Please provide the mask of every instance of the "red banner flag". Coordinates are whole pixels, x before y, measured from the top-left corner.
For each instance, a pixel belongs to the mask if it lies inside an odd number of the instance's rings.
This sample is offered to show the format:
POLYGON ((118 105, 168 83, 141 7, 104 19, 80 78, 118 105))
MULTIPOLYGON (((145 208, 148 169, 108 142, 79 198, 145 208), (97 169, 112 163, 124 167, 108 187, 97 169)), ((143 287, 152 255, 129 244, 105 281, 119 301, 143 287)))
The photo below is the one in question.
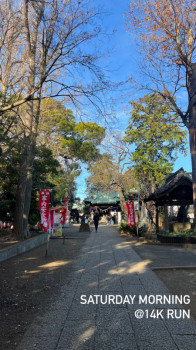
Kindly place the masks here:
POLYGON ((63 209, 63 210, 61 214, 60 223, 60 224, 64 225, 65 223, 66 214, 68 209, 68 198, 67 196, 64 202, 63 209))
POLYGON ((126 206, 128 214, 128 225, 133 226, 137 225, 136 224, 135 219, 134 202, 132 201, 128 201, 126 204, 126 206))
POLYGON ((50 229, 51 233, 54 226, 54 219, 55 211, 54 210, 50 210, 50 229))
POLYGON ((39 200, 39 206, 41 218, 41 228, 43 228, 45 232, 47 232, 49 228, 49 214, 50 196, 50 191, 46 190, 42 190, 40 191, 39 200))

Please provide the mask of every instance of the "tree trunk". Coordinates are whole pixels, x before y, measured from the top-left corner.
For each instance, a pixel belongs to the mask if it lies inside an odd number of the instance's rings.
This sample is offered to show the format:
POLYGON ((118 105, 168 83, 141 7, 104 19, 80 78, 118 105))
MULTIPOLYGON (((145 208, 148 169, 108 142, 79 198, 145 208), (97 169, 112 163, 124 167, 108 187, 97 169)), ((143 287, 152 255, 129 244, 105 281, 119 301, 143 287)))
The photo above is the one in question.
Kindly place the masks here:
MULTIPOLYGON (((145 205, 148 213, 149 219, 148 229, 153 231, 156 226, 156 208, 153 202, 151 200, 149 203, 148 201, 145 205)), ((152 180, 149 187, 148 196, 150 193, 154 193, 156 189, 156 186, 154 182, 152 180)))
MULTIPOLYGON (((32 134, 31 139, 30 149, 28 167, 27 166, 26 182, 25 203, 24 210, 23 227, 24 237, 29 237, 30 233, 28 229, 28 220, 31 202, 32 186, 33 172, 34 154, 35 156, 36 141, 38 129, 40 112, 41 98, 41 88, 39 91, 38 97, 39 99, 36 104, 36 110, 35 115, 36 113, 35 119, 33 122, 32 134)), ((35 108, 35 103, 34 105, 34 110, 35 108)))
POLYGON ((192 167, 192 179, 193 195, 194 217, 194 231, 196 231, 196 64, 194 63, 195 64, 191 64, 191 68, 188 72, 188 77, 189 99, 189 125, 188 123, 189 135, 190 148, 192 167))
POLYGON ((169 225, 168 212, 168 208, 167 204, 164 204, 164 228, 166 232, 169 232, 169 225))
POLYGON ((16 202, 14 216, 14 232, 19 239, 21 240, 24 238, 23 231, 24 207, 25 205, 26 181, 27 174, 28 154, 28 150, 30 143, 30 136, 26 137, 25 135, 24 138, 24 145, 21 157, 20 167, 19 174, 19 179, 17 189, 16 202))
POLYGON ((26 183, 25 200, 24 198, 25 203, 24 207, 23 224, 23 232, 24 238, 26 238, 31 235, 28 229, 28 220, 30 208, 31 200, 32 186, 33 168, 34 157, 35 149, 35 143, 31 144, 33 143, 31 142, 30 152, 29 161, 27 167, 26 179, 26 183))
MULTIPOLYGON (((18 190, 16 199, 16 203, 14 225, 14 230, 17 236, 22 240, 28 233, 28 219, 31 199, 32 181, 32 173, 33 169, 34 153, 36 142, 36 137, 39 118, 39 113, 40 102, 39 100, 37 109, 32 101, 25 103, 26 111, 25 117, 23 121, 24 125, 24 132, 25 136, 24 141, 24 151, 21 160, 21 166, 19 174, 18 190)), ((44 11, 44 1, 41 1, 39 12, 36 16, 36 20, 31 27, 29 20, 30 13, 29 12, 29 4, 28 0, 25 0, 24 5, 24 22, 26 31, 27 49, 29 64, 28 87, 28 93, 30 93, 34 90, 36 73, 36 52, 38 44, 38 30, 44 11)), ((41 98, 41 86, 37 96, 41 98)), ((43 62, 40 62, 40 65, 43 69, 43 62)))
POLYGON ((119 185, 117 188, 118 195, 119 193, 120 200, 120 204, 122 212, 123 212, 125 217, 125 221, 127 222, 128 217, 127 213, 126 204, 125 198, 121 187, 119 185))
POLYGON ((157 205, 156 207, 156 232, 158 235, 159 231, 159 209, 157 205))
POLYGON ((193 220, 194 226, 194 232, 196 229, 196 126, 195 128, 191 128, 189 131, 190 147, 191 158, 192 166, 192 180, 193 194, 193 198, 194 216, 194 222, 193 220))
POLYGON ((26 110, 23 117, 24 129, 24 135, 23 148, 20 165, 18 185, 17 191, 16 202, 14 217, 14 231, 16 235, 20 240, 24 238, 24 224, 23 220, 25 219, 25 215, 24 211, 25 205, 25 201, 27 181, 27 170, 29 166, 31 146, 32 129, 33 111, 33 102, 29 101, 26 105, 26 110))

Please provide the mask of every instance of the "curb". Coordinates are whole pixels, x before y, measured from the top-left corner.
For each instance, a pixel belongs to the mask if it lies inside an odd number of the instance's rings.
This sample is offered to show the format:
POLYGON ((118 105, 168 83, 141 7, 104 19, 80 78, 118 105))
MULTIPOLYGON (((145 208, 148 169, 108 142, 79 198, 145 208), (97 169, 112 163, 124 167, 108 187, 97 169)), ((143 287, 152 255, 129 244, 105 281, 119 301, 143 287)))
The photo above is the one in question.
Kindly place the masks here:
POLYGON ((8 259, 23 253, 32 249, 47 242, 48 233, 43 233, 39 235, 35 237, 34 237, 22 242, 15 244, 12 246, 4 249, 0 251, 0 262, 4 261, 8 259))
POLYGON ((153 271, 158 270, 169 270, 176 269, 174 270, 189 269, 196 269, 196 266, 194 265, 190 266, 192 265, 186 266, 182 266, 184 265, 180 266, 179 265, 177 266, 167 266, 163 267, 165 266, 161 267, 151 267, 152 272, 153 271))

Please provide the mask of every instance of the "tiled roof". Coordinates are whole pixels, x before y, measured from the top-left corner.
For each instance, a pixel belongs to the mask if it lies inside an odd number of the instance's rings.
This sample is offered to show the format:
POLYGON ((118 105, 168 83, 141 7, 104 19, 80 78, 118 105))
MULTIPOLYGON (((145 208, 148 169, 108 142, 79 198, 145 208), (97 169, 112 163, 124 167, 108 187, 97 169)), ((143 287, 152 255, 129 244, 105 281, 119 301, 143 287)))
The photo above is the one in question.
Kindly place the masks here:
POLYGON ((165 178, 165 180, 164 184, 153 193, 148 196, 145 200, 146 201, 154 200, 163 196, 164 196, 174 190, 177 186, 182 185, 188 185, 192 186, 192 183, 191 174, 185 172, 183 168, 180 168, 179 170, 174 173, 172 173, 165 178))
POLYGON ((91 202, 92 204, 95 203, 115 203, 120 201, 118 194, 115 192, 107 193, 101 192, 97 191, 99 192, 94 193, 88 197, 84 199, 84 202, 91 202))

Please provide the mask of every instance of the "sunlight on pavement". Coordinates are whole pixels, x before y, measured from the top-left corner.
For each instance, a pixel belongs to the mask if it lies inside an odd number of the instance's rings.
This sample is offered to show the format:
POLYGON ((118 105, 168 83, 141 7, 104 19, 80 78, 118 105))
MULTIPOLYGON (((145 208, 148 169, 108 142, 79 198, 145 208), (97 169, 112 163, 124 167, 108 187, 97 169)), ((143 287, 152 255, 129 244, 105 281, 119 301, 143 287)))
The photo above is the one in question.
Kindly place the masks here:
POLYGON ((76 274, 80 273, 79 274, 86 271, 85 270, 84 268, 78 270, 77 269, 76 274))
POLYGON ((141 246, 148 243, 149 242, 145 241, 139 242, 135 240, 130 242, 130 243, 134 244, 136 246, 141 246))
POLYGON ((145 260, 137 263, 130 263, 126 261, 120 263, 116 269, 109 270, 108 273, 111 275, 125 275, 135 273, 140 273, 140 274, 145 272, 146 270, 147 265, 148 265, 153 261, 149 260, 145 260))
POLYGON ((84 341, 88 339, 94 334, 95 330, 95 329, 96 328, 92 327, 88 329, 83 333, 81 334, 80 338, 83 342, 84 341))
POLYGON ((51 270, 55 269, 61 266, 67 265, 67 264, 71 262, 67 260, 66 261, 62 260, 61 260, 57 261, 53 261, 53 262, 42 265, 41 265, 38 267, 42 269, 42 268, 46 269, 44 268, 51 270))
POLYGON ((25 272, 26 273, 31 274, 35 274, 41 272, 41 270, 33 270, 25 272))
POLYGON ((132 240, 124 242, 121 243, 116 245, 115 248, 118 249, 130 248, 130 246, 134 244, 136 246, 141 246, 148 243, 147 241, 138 241, 137 239, 133 239, 135 240, 132 240))
POLYGON ((38 269, 34 270, 29 270, 31 271, 25 270, 26 275, 27 274, 34 274, 42 272, 46 270, 52 271, 62 266, 64 266, 70 263, 70 261, 69 260, 63 261, 65 260, 61 260, 57 261, 53 261, 53 262, 38 266, 38 269))
POLYGON ((116 246, 115 247, 117 250, 127 248, 129 248, 131 244, 131 242, 123 242, 119 244, 114 245, 116 246))

